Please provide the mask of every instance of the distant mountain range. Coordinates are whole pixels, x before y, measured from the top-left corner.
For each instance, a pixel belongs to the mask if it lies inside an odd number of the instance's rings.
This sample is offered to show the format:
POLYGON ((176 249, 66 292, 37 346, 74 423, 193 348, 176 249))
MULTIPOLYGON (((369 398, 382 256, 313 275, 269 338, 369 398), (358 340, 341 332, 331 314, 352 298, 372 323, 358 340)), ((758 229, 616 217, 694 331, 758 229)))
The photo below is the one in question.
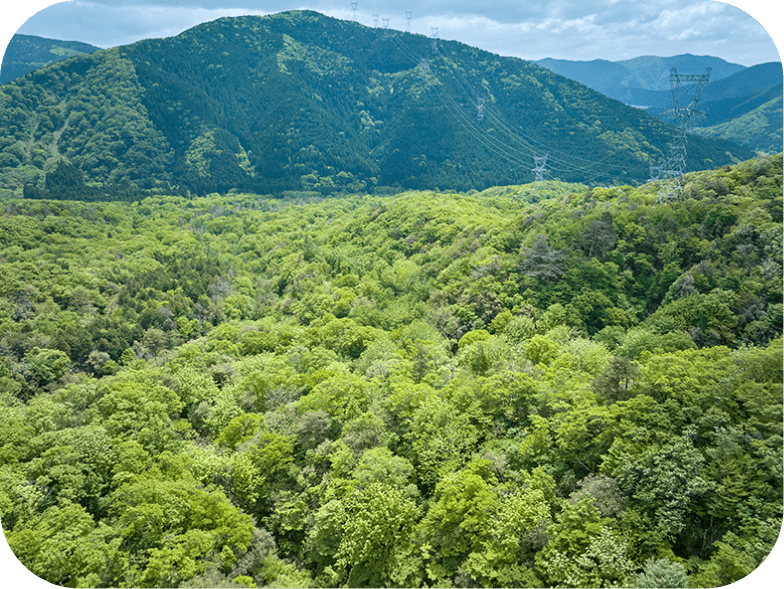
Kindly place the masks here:
POLYGON ((705 87, 698 108, 707 115, 694 121, 698 127, 694 132, 707 136, 719 137, 737 142, 758 152, 775 153, 782 151, 782 66, 780 62, 773 62, 746 67, 709 56, 680 55, 668 58, 642 57, 624 61, 612 62, 604 60, 582 61, 557 60, 548 58, 535 62, 555 72, 575 80, 624 103, 646 109, 649 113, 666 119, 666 112, 672 108, 670 73, 672 66, 680 74, 702 74, 710 67, 710 81, 705 87))
POLYGON ((582 61, 560 60, 547 58, 534 62, 554 72, 579 82, 617 100, 628 103, 633 99, 635 90, 670 90, 670 72, 672 67, 683 73, 703 73, 707 67, 711 67, 711 79, 714 81, 728 77, 745 69, 742 65, 730 63, 717 57, 685 55, 671 57, 643 56, 628 60, 614 62, 605 60, 582 61))
MULTIPOLYGON (((528 61, 496 55, 452 41, 434 41, 424 36, 373 28, 307 11, 294 11, 263 17, 224 18, 197 26, 173 38, 144 40, 131 45, 81 54, 33 71, 0 87, 0 189, 19 191, 26 185, 29 193, 92 198, 126 197, 139 191, 205 194, 238 189, 267 195, 292 190, 326 193, 346 191, 383 191, 390 187, 468 190, 533 181, 535 164, 545 177, 594 184, 646 182, 652 165, 664 159, 673 130, 656 118, 528 61)), ((690 137, 687 169, 707 169, 754 156, 751 150, 725 140, 690 137)))
POLYGON ((12 37, 5 51, 0 68, 0 85, 22 76, 34 70, 79 54, 88 53, 99 50, 100 48, 89 44, 76 41, 63 41, 28 35, 17 34, 12 37))

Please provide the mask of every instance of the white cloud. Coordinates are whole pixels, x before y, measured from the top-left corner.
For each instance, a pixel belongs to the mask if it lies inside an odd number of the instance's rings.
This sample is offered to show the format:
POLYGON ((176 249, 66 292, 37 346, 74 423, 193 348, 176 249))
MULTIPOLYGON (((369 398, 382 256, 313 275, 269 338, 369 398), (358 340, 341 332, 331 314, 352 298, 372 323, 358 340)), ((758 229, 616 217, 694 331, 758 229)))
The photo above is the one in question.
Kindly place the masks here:
MULTIPOLYGON (((412 31, 430 36, 430 26, 438 26, 440 38, 454 39, 494 52, 535 60, 547 56, 569 59, 625 59, 645 54, 672 55, 680 53, 711 54, 745 65, 778 59, 779 55, 769 35, 761 25, 741 10, 727 3, 707 0, 490 0, 481 3, 465 0, 419 0, 408 6, 398 0, 358 0, 357 21, 372 27, 374 13, 389 19, 390 29, 406 30, 405 10, 413 10, 412 31)), ((206 20, 243 14, 264 14, 289 9, 314 9, 336 18, 350 19, 352 15, 350 0, 72 0, 50 8, 30 19, 20 32, 58 38, 80 40, 103 46, 129 43, 147 37, 171 36, 206 20)), ((744 5, 753 4, 752 13, 770 15, 771 0, 733 0, 744 5)), ((29 0, 16 9, 31 12, 53 0, 29 0)))

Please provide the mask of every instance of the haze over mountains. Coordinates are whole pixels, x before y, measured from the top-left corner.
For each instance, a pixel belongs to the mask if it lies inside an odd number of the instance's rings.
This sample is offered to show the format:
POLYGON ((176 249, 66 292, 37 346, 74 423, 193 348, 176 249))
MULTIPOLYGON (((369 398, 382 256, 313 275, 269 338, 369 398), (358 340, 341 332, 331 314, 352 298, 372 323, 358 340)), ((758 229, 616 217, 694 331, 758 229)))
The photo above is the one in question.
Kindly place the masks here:
MULTIPOLYGON (((422 36, 371 28, 309 12, 294 11, 265 17, 224 18, 197 26, 173 38, 145 40, 131 45, 81 55, 25 75, 0 89, 0 187, 18 192, 27 184, 32 192, 72 185, 91 198, 124 197, 138 189, 200 194, 236 188, 261 194, 301 189, 321 193, 383 190, 382 186, 466 190, 532 181, 534 157, 548 156, 547 173, 550 178, 600 184, 645 182, 651 165, 663 161, 672 130, 656 118, 524 60, 502 57, 454 42, 431 40, 422 36)), ((687 169, 707 169, 753 156, 752 150, 720 139, 690 138, 687 169)))
POLYGON ((580 82, 619 101, 645 109, 651 114, 667 119, 666 112, 672 108, 672 95, 670 83, 670 71, 673 66, 681 74, 702 74, 710 67, 710 82, 705 86, 699 108, 706 116, 695 119, 696 133, 737 142, 753 150, 764 153, 779 153, 782 149, 782 66, 780 62, 772 62, 746 67, 709 56, 680 55, 668 58, 650 56, 615 62, 603 60, 579 61, 544 59, 536 62, 550 70, 580 82))

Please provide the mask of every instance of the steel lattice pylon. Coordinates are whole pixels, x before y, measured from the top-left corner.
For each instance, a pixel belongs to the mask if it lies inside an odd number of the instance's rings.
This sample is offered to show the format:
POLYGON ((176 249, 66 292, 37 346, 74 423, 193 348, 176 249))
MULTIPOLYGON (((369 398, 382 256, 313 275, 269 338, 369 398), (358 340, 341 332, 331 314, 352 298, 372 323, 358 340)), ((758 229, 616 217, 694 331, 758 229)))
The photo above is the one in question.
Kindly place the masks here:
POLYGON ((655 181, 658 186, 659 202, 681 196, 683 192, 683 176, 686 165, 687 143, 687 132, 693 123, 693 118, 697 116, 705 116, 703 112, 696 110, 696 105, 701 99, 702 91, 709 80, 711 68, 707 68, 705 74, 698 75, 688 74, 679 74, 674 66, 670 74, 670 80, 673 103, 673 109, 664 114, 670 116, 674 129, 667 157, 663 165, 657 166, 651 166, 651 181, 655 181), (684 107, 683 102, 693 93, 693 97, 684 107))
POLYGON ((546 163, 548 155, 542 156, 534 156, 535 167, 531 170, 535 175, 535 182, 538 183, 542 182, 544 179, 544 174, 546 171, 546 163))

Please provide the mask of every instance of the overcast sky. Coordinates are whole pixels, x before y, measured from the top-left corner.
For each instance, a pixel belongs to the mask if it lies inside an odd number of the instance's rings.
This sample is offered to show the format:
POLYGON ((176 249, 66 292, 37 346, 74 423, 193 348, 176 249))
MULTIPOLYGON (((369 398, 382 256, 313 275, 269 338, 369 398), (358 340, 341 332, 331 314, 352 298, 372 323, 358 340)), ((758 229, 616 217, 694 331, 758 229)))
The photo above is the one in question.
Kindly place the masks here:
MULTIPOLYGON (((357 0, 356 20, 371 27, 377 14, 379 27, 387 18, 391 29, 408 30, 406 11, 412 12, 411 31, 431 36, 432 27, 438 27, 439 38, 457 40, 495 53, 530 59, 549 57, 577 60, 607 59, 620 60, 645 55, 669 56, 686 53, 717 56, 731 62, 748 66, 780 59, 782 20, 775 0, 732 0, 732 4, 708 0, 443 0, 357 0)), ((221 17, 254 14, 262 15, 293 9, 312 9, 337 18, 353 18, 352 0, 68 0, 3 0, 0 28, 0 51, 4 51, 10 37, 16 32, 64 40, 79 40, 104 48, 133 42, 144 38, 172 36, 200 23, 221 17)))

